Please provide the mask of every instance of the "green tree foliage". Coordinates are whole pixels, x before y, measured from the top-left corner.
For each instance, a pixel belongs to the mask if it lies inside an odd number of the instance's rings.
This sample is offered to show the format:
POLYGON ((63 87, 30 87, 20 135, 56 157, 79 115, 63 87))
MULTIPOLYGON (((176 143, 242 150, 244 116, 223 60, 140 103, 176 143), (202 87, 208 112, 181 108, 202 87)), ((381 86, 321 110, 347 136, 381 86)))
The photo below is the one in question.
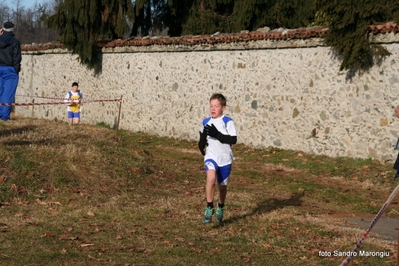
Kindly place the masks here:
POLYGON ((189 15, 186 21, 182 21, 182 35, 188 35, 195 34, 193 35, 204 34, 212 34, 218 31, 223 32, 232 32, 232 24, 230 20, 234 10, 234 5, 228 0, 195 0, 189 10, 189 15))
MULTIPOLYGON (((176 35, 183 34, 183 35, 196 34, 211 34, 217 31, 225 33, 230 33, 239 32, 242 30, 255 30, 258 28, 267 26, 271 28, 277 28, 281 27, 288 28, 297 28, 306 26, 312 21, 315 12, 314 7, 315 7, 314 0, 219 0, 193 0, 191 8, 189 8, 189 14, 181 20, 181 32, 172 32, 176 35)), ((176 2, 185 2, 182 0, 168 0, 176 5, 169 5, 173 14, 177 14, 179 6, 176 2)))
POLYGON ((98 41, 102 40, 123 38, 124 37, 149 35, 157 30, 160 31, 165 27, 165 14, 167 10, 166 4, 166 0, 138 0, 134 1, 126 0, 57 0, 56 13, 46 19, 49 28, 55 29, 60 37, 60 42, 64 44, 67 49, 78 55, 81 63, 86 65, 90 68, 96 68, 100 60, 99 55, 100 51, 97 47, 98 41))
POLYGON ((189 0, 185 1, 179 0, 167 0, 166 10, 164 20, 165 24, 168 28, 168 34, 171 36, 181 36, 183 29, 183 25, 187 20, 189 16, 190 12, 189 12, 195 0, 189 0))
POLYGON ((316 11, 314 19, 314 21, 309 24, 309 27, 318 26, 322 26, 329 27, 331 25, 331 21, 329 21, 329 19, 325 13, 320 11, 316 11))
POLYGON ((286 0, 264 1, 256 1, 252 0, 252 5, 248 2, 241 0, 236 7, 237 12, 236 21, 237 21, 236 28, 248 25, 251 30, 255 30, 260 27, 267 26, 271 28, 299 28, 307 26, 313 18, 315 12, 314 9, 314 0, 286 0), (237 11, 244 9, 247 9, 246 14, 244 17, 242 13, 237 11), (250 23, 245 23, 245 21, 250 21, 250 23), (251 15, 252 11, 255 14, 251 15), (251 20, 248 20, 249 16, 251 20))
POLYGON ((135 18, 131 35, 136 36, 140 34, 144 35, 148 35, 151 25, 151 7, 147 2, 146 0, 136 0, 135 3, 134 8, 134 12, 135 18))
POLYGON ((166 19, 165 14, 167 11, 167 4, 166 0, 138 0, 134 1, 133 0, 134 12, 132 29, 129 36, 145 36, 160 32, 165 28, 166 19))
POLYGON ((64 44, 67 49, 78 55, 81 63, 86 65, 90 68, 97 68, 99 61, 99 51, 97 47, 97 41, 105 39, 115 39, 120 38, 129 30, 127 19, 134 19, 133 7, 132 2, 125 0, 59 0, 56 9, 56 13, 47 19, 47 25, 56 31, 60 37, 60 42, 64 44))
POLYGON ((369 25, 396 20, 399 18, 399 2, 395 0, 368 0, 364 1, 346 0, 337 1, 325 0, 316 0, 316 9, 327 17, 325 20, 329 22, 329 31, 325 39, 326 44, 332 47, 341 61, 340 70, 350 70, 355 73, 362 73, 368 70, 375 64, 379 64, 390 54, 388 50, 381 45, 371 43, 367 33, 367 29, 369 25))
POLYGON ((292 29, 321 24, 329 27, 329 31, 325 38, 325 44, 330 45, 341 62, 341 70, 351 70, 351 72, 362 72, 379 63, 390 54, 382 45, 372 44, 369 39, 367 28, 370 24, 384 23, 390 21, 399 21, 399 0, 366 0, 362 1, 346 0, 196 0, 52 0, 57 3, 55 13, 46 20, 49 27, 56 30, 61 42, 72 52, 79 55, 80 62, 91 68, 96 67, 99 62, 99 51, 96 44, 101 40, 157 34, 167 27, 169 36, 212 34, 216 32, 229 33, 235 33, 244 30, 250 31, 267 26, 273 29, 282 27, 292 29))

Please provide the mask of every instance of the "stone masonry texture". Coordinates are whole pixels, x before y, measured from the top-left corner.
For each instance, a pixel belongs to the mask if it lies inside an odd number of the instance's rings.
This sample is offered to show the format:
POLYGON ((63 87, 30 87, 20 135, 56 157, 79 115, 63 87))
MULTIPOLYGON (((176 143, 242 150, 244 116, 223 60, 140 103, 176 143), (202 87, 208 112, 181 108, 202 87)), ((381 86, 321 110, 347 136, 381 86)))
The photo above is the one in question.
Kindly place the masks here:
MULTIPOLYGON (((383 44, 392 54, 379 66, 375 66, 367 73, 347 79, 347 71, 339 71, 340 64, 330 47, 325 47, 317 38, 306 41, 298 40, 290 43, 259 41, 216 46, 203 44, 195 47, 168 46, 103 48, 101 68, 99 72, 88 69, 79 63, 76 56, 63 49, 53 49, 37 52, 23 52, 20 80, 17 92, 16 103, 46 102, 55 101, 44 97, 63 98, 74 81, 78 81, 85 100, 124 98, 121 105, 120 128, 133 131, 197 141, 201 120, 209 115, 209 97, 216 92, 226 95, 228 107, 225 114, 232 117, 237 127, 239 143, 258 148, 275 147, 334 157, 340 156, 377 159, 383 161, 391 161, 397 156, 393 149, 398 137, 399 119, 394 116, 394 107, 399 104, 398 94, 399 90, 399 42, 391 41, 383 44)), ((118 120, 119 102, 89 102, 83 105, 82 123, 91 124, 104 123, 114 127, 118 120)), ((15 114, 35 118, 67 121, 65 105, 15 106, 15 114)))

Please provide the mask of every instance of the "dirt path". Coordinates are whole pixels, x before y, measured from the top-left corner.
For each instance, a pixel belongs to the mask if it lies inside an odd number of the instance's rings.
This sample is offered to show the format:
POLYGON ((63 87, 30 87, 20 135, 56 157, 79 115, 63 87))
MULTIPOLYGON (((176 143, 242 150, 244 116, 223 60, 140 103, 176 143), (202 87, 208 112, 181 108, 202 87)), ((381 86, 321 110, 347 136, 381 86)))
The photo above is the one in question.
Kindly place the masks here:
MULTIPOLYGON (((378 234, 382 236, 388 240, 397 241, 399 232, 399 219, 395 218, 381 217, 374 226, 369 234, 378 234)), ((350 217, 346 217, 349 225, 353 225, 353 227, 358 228, 366 232, 374 218, 374 216, 370 216, 362 215, 364 216, 350 217)))

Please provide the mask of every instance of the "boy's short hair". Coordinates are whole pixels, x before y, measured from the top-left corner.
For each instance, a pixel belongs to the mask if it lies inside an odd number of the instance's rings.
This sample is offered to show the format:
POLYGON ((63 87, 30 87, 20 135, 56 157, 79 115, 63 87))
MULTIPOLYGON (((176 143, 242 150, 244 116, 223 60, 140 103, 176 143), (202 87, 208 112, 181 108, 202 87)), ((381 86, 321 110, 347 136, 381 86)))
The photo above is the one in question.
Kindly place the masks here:
POLYGON ((77 86, 79 86, 77 82, 73 82, 72 85, 72 87, 77 86))
POLYGON ((210 99, 210 101, 215 99, 219 100, 219 101, 222 106, 226 106, 227 102, 227 101, 224 95, 223 95, 219 93, 216 93, 212 95, 210 99))

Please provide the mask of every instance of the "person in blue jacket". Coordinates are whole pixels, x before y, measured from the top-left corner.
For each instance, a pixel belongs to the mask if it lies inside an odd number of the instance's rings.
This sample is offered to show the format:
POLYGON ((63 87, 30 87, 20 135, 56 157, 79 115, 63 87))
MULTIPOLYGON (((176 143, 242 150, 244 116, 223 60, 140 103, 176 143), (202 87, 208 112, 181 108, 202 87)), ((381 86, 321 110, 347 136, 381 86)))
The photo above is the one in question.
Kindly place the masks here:
MULTIPOLYGON (((0 30, 0 103, 7 104, 12 104, 15 100, 15 96, 19 80, 19 73, 21 69, 21 46, 19 40, 15 38, 14 33, 14 24, 11 22, 5 22, 0 30)), ((4 121, 10 120, 10 116, 12 109, 12 105, 7 106, 0 106, 0 118, 4 121)))

